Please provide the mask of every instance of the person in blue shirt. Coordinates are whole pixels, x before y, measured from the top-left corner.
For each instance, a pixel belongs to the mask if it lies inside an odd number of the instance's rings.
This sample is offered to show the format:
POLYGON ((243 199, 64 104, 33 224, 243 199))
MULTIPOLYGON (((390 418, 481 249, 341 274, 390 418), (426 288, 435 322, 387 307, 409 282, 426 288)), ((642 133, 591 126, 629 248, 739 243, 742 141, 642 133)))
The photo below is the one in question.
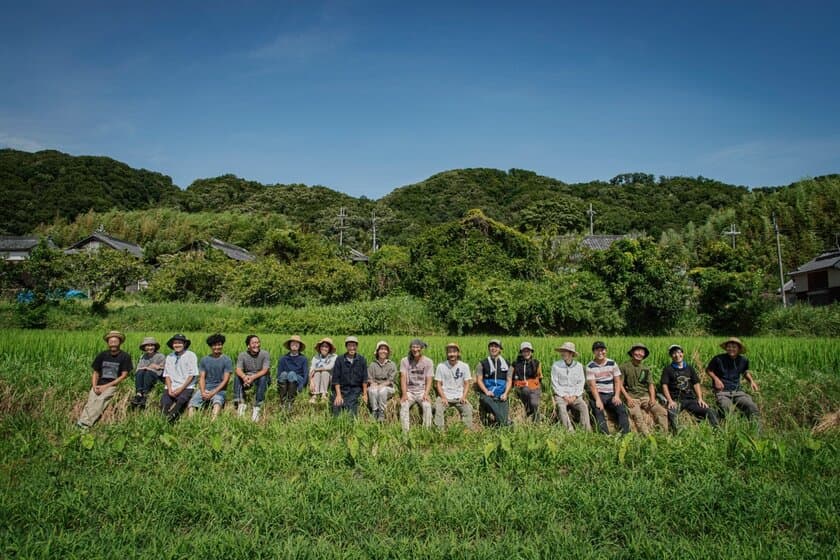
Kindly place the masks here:
POLYGON ((290 412, 298 392, 302 390, 308 378, 308 361, 303 352, 305 348, 305 344, 298 335, 294 335, 284 342, 284 347, 289 351, 279 359, 277 370, 277 384, 281 405, 286 411, 290 412))

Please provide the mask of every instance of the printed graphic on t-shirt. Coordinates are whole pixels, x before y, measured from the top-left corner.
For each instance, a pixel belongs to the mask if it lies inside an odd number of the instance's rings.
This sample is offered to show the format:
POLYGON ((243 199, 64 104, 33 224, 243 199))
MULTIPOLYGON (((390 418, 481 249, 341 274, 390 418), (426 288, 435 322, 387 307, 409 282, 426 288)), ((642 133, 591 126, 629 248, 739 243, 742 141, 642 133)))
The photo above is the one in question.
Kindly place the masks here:
POLYGON ((102 363, 101 374, 100 379, 105 380, 113 380, 119 377, 119 372, 120 362, 104 361, 102 363))

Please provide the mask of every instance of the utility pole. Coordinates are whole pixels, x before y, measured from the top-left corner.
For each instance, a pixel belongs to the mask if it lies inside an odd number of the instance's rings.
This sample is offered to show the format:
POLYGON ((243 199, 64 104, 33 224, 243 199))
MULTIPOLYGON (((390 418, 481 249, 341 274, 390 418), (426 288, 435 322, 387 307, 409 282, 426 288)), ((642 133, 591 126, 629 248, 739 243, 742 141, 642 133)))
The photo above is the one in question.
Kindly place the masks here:
POLYGON ((723 230, 722 235, 727 235, 731 236, 732 248, 735 249, 736 243, 736 236, 741 234, 741 232, 737 230, 735 224, 731 224, 730 229, 728 230, 723 230))
POLYGON ((597 213, 593 210, 592 203, 589 204, 589 209, 587 213, 589 215, 590 223, 590 235, 594 235, 594 215, 597 213))
POLYGON ((787 307, 785 288, 782 259, 782 255, 780 241, 780 233, 776 218, 775 212, 772 213, 772 218, 776 241, 777 247, 778 261, 780 280, 780 289, 783 307, 787 307))
POLYGON ((373 238, 372 243, 372 253, 375 253, 377 250, 377 233, 376 229, 377 219, 375 213, 375 209, 372 212, 372 234, 373 238))
POLYGON ((338 226, 340 238, 339 239, 339 243, 340 247, 343 246, 343 236, 344 230, 348 228, 345 224, 345 218, 347 218, 346 208, 341 206, 338 216, 339 222, 339 226, 338 226))

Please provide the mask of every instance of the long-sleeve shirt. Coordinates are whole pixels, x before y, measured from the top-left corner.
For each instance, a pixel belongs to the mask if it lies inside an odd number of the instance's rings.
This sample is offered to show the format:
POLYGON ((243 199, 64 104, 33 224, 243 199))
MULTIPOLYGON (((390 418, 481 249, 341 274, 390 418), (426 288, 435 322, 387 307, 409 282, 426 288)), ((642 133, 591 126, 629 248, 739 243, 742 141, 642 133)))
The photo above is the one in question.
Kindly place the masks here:
POLYGON ((558 360, 552 365, 551 376, 551 385, 555 396, 565 397, 566 396, 581 396, 584 390, 586 379, 583 366, 580 362, 573 360, 571 364, 566 364, 564 360, 558 360))
POLYGON ((283 355, 278 362, 277 370, 278 380, 281 373, 286 372, 293 372, 297 374, 299 378, 298 385, 298 389, 301 390, 308 379, 308 359, 302 354, 293 355, 288 353, 283 355))

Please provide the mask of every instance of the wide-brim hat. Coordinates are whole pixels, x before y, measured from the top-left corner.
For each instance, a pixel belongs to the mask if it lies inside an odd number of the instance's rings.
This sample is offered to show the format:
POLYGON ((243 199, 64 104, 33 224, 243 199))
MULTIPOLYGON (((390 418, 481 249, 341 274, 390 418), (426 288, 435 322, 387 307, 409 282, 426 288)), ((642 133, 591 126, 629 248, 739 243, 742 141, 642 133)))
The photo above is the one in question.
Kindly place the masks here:
POLYGON ((389 349, 388 350, 390 354, 391 348, 389 344, 385 341, 381 340, 376 343, 375 348, 375 355, 378 355, 379 349, 383 346, 384 346, 389 349))
POLYGON ((332 339, 328 337, 324 337, 318 341, 315 348, 319 350, 321 346, 325 343, 329 345, 330 349, 330 353, 334 353, 336 349, 335 345, 332 340, 332 339))
POLYGON ((303 352, 306 346, 299 335, 292 335, 289 339, 284 342, 283 345, 287 350, 290 350, 290 346, 291 342, 299 342, 299 352, 303 352))
POLYGON ((635 350, 640 348, 644 350, 644 359, 648 357, 650 353, 649 349, 645 345, 641 343, 636 343, 631 346, 627 353, 629 357, 633 357, 632 355, 635 350))
POLYGON ((155 351, 158 351, 160 347, 160 343, 156 339, 155 337, 144 337, 138 348, 142 351, 145 351, 145 346, 151 344, 155 346, 155 351))
POLYGON ((740 349, 740 353, 746 353, 747 350, 746 347, 740 339, 736 337, 730 337, 725 341, 720 344, 720 347, 725 350, 726 349, 726 345, 730 343, 734 343, 738 345, 740 349))
POLYGON ((458 350, 458 352, 461 352, 460 346, 457 343, 453 341, 446 344, 445 349, 454 348, 458 350))
POLYGON ((121 344, 125 342, 125 335, 119 331, 112 330, 103 336, 103 340, 107 343, 110 338, 117 337, 120 341, 121 344))
POLYGON ((184 343, 185 350, 189 348, 191 344, 191 342, 185 335, 181 334, 175 334, 166 343, 169 348, 173 350, 173 341, 180 341, 184 343))
POLYGON ((488 347, 495 344, 496 345, 501 349, 503 349, 503 346, 500 340, 498 339, 491 339, 488 343, 488 347))
POLYGON ((674 351, 679 350, 683 352, 684 354, 684 350, 681 346, 677 344, 672 344, 674 345, 669 346, 668 351, 669 356, 673 355, 674 351))
POLYGON ((555 352, 569 351, 575 356, 579 355, 573 342, 565 342, 559 347, 555 348, 555 352))
POLYGON ((353 336, 347 336, 344 342, 345 346, 345 348, 348 343, 355 343, 358 345, 359 342, 357 337, 353 336))

